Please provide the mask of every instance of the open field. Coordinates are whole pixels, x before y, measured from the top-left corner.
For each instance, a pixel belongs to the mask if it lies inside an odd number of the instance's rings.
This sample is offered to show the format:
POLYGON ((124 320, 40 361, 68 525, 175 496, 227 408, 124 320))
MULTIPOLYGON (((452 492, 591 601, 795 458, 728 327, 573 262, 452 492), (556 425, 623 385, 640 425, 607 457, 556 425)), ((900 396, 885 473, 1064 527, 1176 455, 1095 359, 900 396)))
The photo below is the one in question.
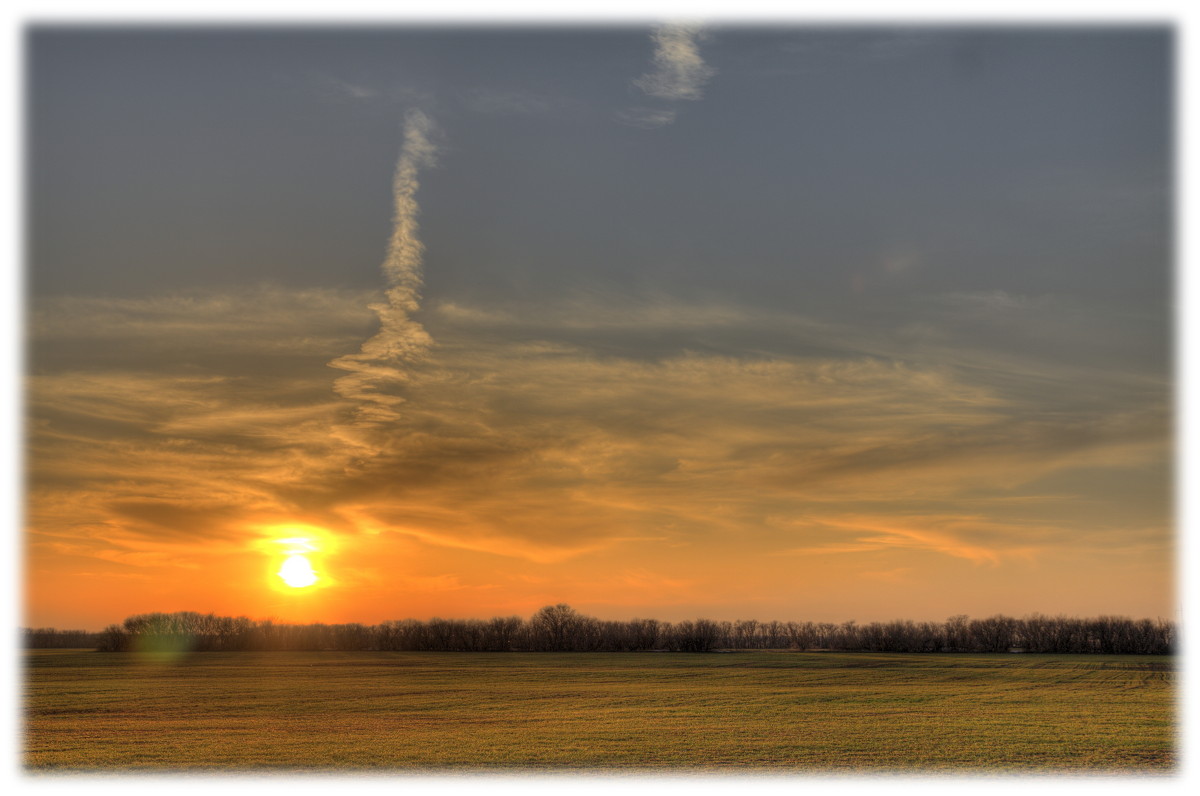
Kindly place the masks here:
POLYGON ((996 770, 1171 772, 1175 763, 1174 659, 1161 656, 993 655, 750 652, 704 655, 649 653, 431 653, 375 652, 205 653, 179 657, 36 649, 27 653, 25 763, 30 770, 447 769, 786 769, 802 771, 996 770))

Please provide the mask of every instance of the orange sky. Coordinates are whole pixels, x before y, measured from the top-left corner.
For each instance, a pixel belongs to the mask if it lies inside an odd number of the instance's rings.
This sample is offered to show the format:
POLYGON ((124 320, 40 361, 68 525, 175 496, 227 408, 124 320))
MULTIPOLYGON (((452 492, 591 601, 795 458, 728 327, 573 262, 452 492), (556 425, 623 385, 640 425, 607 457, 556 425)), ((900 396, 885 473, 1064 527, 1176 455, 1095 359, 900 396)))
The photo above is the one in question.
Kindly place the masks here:
MULTIPOLYGON (((271 311, 281 297, 265 294, 184 308, 218 329, 199 338, 175 312, 150 335, 148 346, 200 351, 214 361, 205 372, 148 372, 122 364, 30 377, 31 434, 27 548, 28 623, 97 628, 137 611, 193 610, 300 621, 377 621, 402 617, 524 615, 560 600, 599 617, 840 619, 939 618, 956 613, 1172 614, 1170 529, 1154 512, 1155 482, 1168 480, 1169 437, 1150 415, 1132 415, 1060 448, 1031 430, 1006 425, 1007 402, 944 373, 865 361, 755 361, 691 354, 651 363, 593 356, 564 345, 487 340, 477 349, 447 333, 399 391, 406 399, 385 423, 359 416, 355 400, 331 393, 337 372, 323 367, 345 338, 332 334, 279 365, 277 352, 300 332, 271 311), (321 539, 311 559, 325 581, 309 591, 276 589, 279 554, 263 541, 298 536, 321 539), (1114 499, 1079 498, 1080 481, 1114 489, 1114 499), (255 327, 250 343, 237 324, 255 327)), ((335 314, 350 314, 356 297, 321 296, 335 314)), ((153 299, 124 309, 153 318, 153 299)), ((67 317, 54 334, 73 334, 67 317)), ((95 309, 70 312, 77 323, 95 309)))
MULTIPOLYGON (((559 601, 601 618, 820 620, 941 619, 960 613, 1174 616, 1170 383, 1159 315, 1058 292, 928 287, 916 248, 848 268, 828 289, 831 311, 797 311, 720 292, 617 291, 596 283, 520 301, 423 288, 436 240, 423 241, 425 182, 454 180, 436 165, 456 157, 452 130, 409 108, 392 186, 394 218, 377 289, 267 281, 128 291, 42 292, 30 302, 25 560, 26 625, 97 629, 137 612, 189 610, 303 622, 523 615, 559 601), (287 552, 279 539, 308 538, 316 585, 289 589, 276 575, 287 552), (922 286, 920 295, 894 297, 906 280, 922 286)), ((631 69, 645 102, 699 102, 714 70, 697 66, 699 39, 684 31, 670 51, 631 69), (662 66, 677 55, 692 65, 678 74, 662 66)), ((668 135, 676 116, 643 108, 618 119, 639 134, 668 135)))

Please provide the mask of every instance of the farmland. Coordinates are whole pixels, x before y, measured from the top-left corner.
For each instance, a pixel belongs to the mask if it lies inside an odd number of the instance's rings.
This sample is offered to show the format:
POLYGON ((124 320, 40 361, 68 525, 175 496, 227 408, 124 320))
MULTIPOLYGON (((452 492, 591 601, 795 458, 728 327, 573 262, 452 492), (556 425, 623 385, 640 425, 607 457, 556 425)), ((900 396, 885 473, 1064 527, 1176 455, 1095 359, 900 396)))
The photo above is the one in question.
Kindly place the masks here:
POLYGON ((702 655, 641 653, 218 652, 182 655, 35 649, 26 653, 24 765, 31 771, 136 770, 180 771, 293 770, 767 770, 799 772, 998 771, 1171 773, 1176 762, 1174 658, 1153 656, 744 652, 702 655))

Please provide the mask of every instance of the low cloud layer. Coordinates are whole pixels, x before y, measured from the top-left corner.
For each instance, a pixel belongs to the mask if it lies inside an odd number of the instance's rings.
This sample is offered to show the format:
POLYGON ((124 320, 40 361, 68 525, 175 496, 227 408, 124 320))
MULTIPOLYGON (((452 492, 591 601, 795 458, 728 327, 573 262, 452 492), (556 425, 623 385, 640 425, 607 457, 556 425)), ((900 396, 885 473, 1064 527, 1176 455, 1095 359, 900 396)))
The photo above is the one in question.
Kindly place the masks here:
MULTIPOLYGON (((717 573, 767 556, 806 574, 792 586, 782 563, 763 596, 849 588, 825 581, 836 571, 890 573, 867 581, 895 585, 930 577, 958 578, 980 568, 1037 579, 1039 568, 1075 555, 1103 567, 1117 538, 1128 561, 1162 562, 1171 554, 1165 495, 1135 474, 1168 466, 1168 389, 1163 380, 1113 389, 1103 368, 1081 368, 1060 382, 1044 380, 1052 366, 1030 352, 1001 354, 971 342, 960 309, 987 297, 944 298, 929 359, 953 363, 946 340, 960 339, 959 366, 925 364, 917 351, 898 359, 892 333, 849 335, 835 319, 772 315, 734 306, 666 302, 629 306, 595 300, 520 312, 439 303, 421 313, 437 341, 418 355, 389 359, 403 379, 376 380, 371 367, 356 371, 388 411, 362 414, 364 392, 333 381, 327 354, 368 320, 359 295, 311 292, 259 302, 218 296, 117 301, 54 299, 36 307, 35 368, 31 380, 31 539, 34 560, 67 554, 114 572, 202 564, 184 552, 202 541, 227 555, 259 530, 288 520, 326 528, 372 556, 342 562, 345 582, 386 583, 389 569, 419 578, 452 578, 463 604, 488 604, 488 583, 508 596, 488 610, 556 598, 612 603, 599 584, 613 579, 644 584, 627 604, 660 599, 666 582, 695 584, 672 593, 681 600, 721 594, 717 573), (68 352, 120 337, 122 346, 98 361, 69 360, 68 352), (181 357, 199 339, 230 342, 226 357, 181 357), (304 305, 304 328, 323 331, 300 343, 288 315, 270 309, 304 305), (746 340, 775 340, 774 350, 750 351, 746 340), (841 343, 815 355, 817 342, 840 337, 841 343), (159 312, 162 308, 224 308, 219 311, 159 312), (651 340, 677 340, 662 351, 651 340)), ((1062 315, 1051 303, 1009 297, 995 308, 1025 324, 1062 315)), ((398 307, 412 309, 413 270, 401 266, 392 286, 398 307)), ((374 340, 412 330, 403 324, 379 329, 374 340)), ((1102 318, 1080 313, 1080 333, 1102 318)))

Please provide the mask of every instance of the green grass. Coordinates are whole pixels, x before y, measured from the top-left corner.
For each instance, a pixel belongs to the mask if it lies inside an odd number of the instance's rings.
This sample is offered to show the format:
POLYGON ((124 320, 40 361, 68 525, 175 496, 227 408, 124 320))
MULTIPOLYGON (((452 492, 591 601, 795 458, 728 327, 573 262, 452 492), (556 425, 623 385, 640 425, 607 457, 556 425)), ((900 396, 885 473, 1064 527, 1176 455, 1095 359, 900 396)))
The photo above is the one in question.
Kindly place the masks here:
POLYGON ((367 652, 205 653, 179 657, 37 649, 26 654, 25 765, 31 770, 108 770, 625 769, 848 771, 1113 771, 1170 773, 1176 765, 1174 663, 1170 658, 1144 656, 991 655, 747 652, 728 654, 528 654, 367 652))

